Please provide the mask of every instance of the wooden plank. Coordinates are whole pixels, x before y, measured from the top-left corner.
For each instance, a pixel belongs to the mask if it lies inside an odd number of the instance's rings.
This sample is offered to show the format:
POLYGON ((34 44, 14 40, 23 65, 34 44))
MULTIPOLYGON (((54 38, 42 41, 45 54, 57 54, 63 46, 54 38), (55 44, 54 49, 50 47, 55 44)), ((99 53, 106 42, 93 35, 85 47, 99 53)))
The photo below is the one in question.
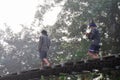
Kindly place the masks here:
POLYGON ((15 73, 0 77, 0 80, 27 80, 37 78, 41 78, 41 76, 50 76, 52 75, 59 76, 60 73, 63 73, 72 74, 72 72, 77 72, 90 71, 94 71, 92 70, 97 69, 101 71, 106 69, 110 70, 111 69, 115 69, 120 70, 120 55, 116 56, 112 55, 113 56, 108 56, 103 58, 102 60, 100 59, 89 60, 85 62, 84 61, 70 62, 64 63, 63 65, 59 64, 61 65, 56 65, 53 67, 47 67, 43 70, 36 69, 28 71, 24 71, 19 73, 15 73))

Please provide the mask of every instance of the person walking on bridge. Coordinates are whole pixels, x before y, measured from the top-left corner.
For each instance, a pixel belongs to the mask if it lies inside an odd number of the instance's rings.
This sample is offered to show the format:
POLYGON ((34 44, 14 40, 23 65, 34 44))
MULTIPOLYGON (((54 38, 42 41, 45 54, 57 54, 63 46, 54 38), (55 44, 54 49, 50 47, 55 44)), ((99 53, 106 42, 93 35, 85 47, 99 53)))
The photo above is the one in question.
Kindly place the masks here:
POLYGON ((50 45, 50 38, 49 38, 46 30, 42 30, 41 32, 41 36, 39 38, 39 42, 38 49, 41 61, 41 65, 40 69, 43 69, 45 65, 50 66, 50 63, 48 59, 47 60, 47 55, 50 45))
POLYGON ((86 34, 88 38, 91 42, 90 46, 89 47, 88 53, 87 53, 90 57, 94 59, 99 58, 99 54, 100 42, 100 34, 98 29, 97 28, 96 24, 95 24, 93 20, 89 25, 90 30, 91 29, 90 33, 86 33, 86 34))

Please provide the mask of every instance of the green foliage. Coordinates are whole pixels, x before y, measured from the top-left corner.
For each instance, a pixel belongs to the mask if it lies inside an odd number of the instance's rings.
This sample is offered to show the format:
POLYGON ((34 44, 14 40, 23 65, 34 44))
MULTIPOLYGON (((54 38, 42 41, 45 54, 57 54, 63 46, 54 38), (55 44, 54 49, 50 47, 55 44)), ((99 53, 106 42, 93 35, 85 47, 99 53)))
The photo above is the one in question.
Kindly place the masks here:
MULTIPOLYGON (((103 54, 107 55, 109 53, 119 53, 119 50, 120 48, 118 44, 120 43, 120 37, 118 36, 119 32, 118 25, 120 25, 117 20, 118 20, 120 19, 115 20, 114 17, 120 18, 118 16, 114 16, 119 14, 119 12, 118 12, 120 9, 118 9, 118 5, 116 5, 120 2, 117 0, 114 1, 110 0, 69 0, 65 3, 63 11, 60 14, 58 21, 54 27, 54 30, 58 30, 56 31, 63 29, 67 30, 68 34, 69 35, 64 35, 62 32, 58 33, 59 32, 52 33, 56 35, 62 35, 57 38, 56 36, 53 37, 60 40, 63 37, 61 36, 65 36, 69 39, 76 38, 76 41, 79 38, 83 39, 82 38, 82 37, 88 24, 91 19, 94 19, 97 25, 98 25, 98 29, 100 29, 101 37, 101 41, 103 45, 102 44, 101 50, 103 54), (113 9, 115 10, 110 10, 113 9), (114 20, 114 21, 113 22, 113 18, 114 20), (114 11, 116 12, 113 12, 114 11), (116 30, 118 31, 115 31, 116 30), (106 36, 107 35, 109 36, 106 36), (112 43, 114 44, 111 44, 112 43)), ((82 53, 85 54, 86 52, 87 51, 83 51, 84 45, 82 45, 80 44, 83 43, 83 44, 85 43, 81 41, 80 43, 79 41, 79 47, 78 45, 76 49, 76 47, 74 43, 74 40, 72 40, 72 43, 62 42, 61 43, 62 45, 60 46, 61 50, 64 50, 64 48, 70 51, 66 51, 67 53, 72 51, 70 50, 72 49, 73 53, 72 55, 75 56, 76 53, 79 57, 78 53, 82 53), (71 47, 75 47, 73 48, 71 47)), ((84 48, 87 49, 87 48, 88 47, 84 48)))
MULTIPOLYGON (((36 11, 35 18, 39 20, 39 24, 35 27, 35 22, 32 23, 31 28, 28 28, 22 25, 23 29, 19 34, 13 34, 11 30, 8 28, 4 31, 0 31, 0 39, 4 42, 8 44, 7 46, 3 45, 3 43, 0 43, 0 57, 0 64, 2 69, 0 72, 2 74, 10 73, 14 71, 18 72, 18 70, 25 70, 30 69, 35 67, 39 67, 39 60, 38 56, 39 54, 37 51, 37 41, 40 32, 34 34, 34 32, 33 28, 37 28, 43 26, 42 23, 43 17, 46 12, 57 4, 61 2, 62 1, 66 1, 66 3, 62 6, 63 8, 61 12, 58 17, 58 20, 54 26, 46 26, 48 27, 44 29, 46 29, 51 33, 50 35, 52 43, 50 52, 49 56, 50 60, 54 62, 54 63, 58 63, 62 61, 73 60, 77 60, 85 57, 88 49, 89 43, 89 41, 82 38, 89 22, 92 19, 94 19, 96 23, 97 24, 101 34, 101 40, 102 44, 101 51, 105 56, 109 53, 120 53, 120 45, 119 47, 120 41, 120 28, 119 30, 120 22, 120 1, 118 0, 66 0, 52 0, 56 2, 54 4, 50 4, 46 3, 46 4, 42 6, 40 4, 37 8, 38 10, 36 11), (12 65, 16 66, 16 71, 15 69, 12 65), (63 36, 64 37, 66 38, 64 40, 63 36)), ((61 79, 65 79, 65 77, 61 75, 61 79)))
POLYGON ((89 44, 90 43, 86 40, 82 40, 80 43, 80 47, 77 49, 73 55, 73 59, 74 58, 77 60, 87 57, 86 56, 88 50, 89 44))

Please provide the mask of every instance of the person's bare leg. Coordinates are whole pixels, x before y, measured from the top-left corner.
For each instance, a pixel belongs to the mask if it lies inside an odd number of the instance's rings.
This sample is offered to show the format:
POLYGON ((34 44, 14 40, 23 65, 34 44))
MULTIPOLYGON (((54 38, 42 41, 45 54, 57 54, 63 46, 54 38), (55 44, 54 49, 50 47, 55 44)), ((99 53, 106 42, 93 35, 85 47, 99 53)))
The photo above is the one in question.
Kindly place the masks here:
POLYGON ((45 64, 47 64, 47 66, 50 66, 50 64, 47 58, 42 59, 44 60, 45 64))
POLYGON ((98 53, 95 53, 94 55, 94 59, 98 59, 99 57, 98 53))
POLYGON ((92 58, 94 59, 98 59, 100 57, 95 53, 91 53, 92 58))
POLYGON ((93 53, 89 51, 87 52, 89 53, 87 53, 90 57, 94 59, 98 59, 99 57, 97 53, 93 53))
POLYGON ((89 50, 87 54, 92 58, 94 58, 94 56, 89 50))

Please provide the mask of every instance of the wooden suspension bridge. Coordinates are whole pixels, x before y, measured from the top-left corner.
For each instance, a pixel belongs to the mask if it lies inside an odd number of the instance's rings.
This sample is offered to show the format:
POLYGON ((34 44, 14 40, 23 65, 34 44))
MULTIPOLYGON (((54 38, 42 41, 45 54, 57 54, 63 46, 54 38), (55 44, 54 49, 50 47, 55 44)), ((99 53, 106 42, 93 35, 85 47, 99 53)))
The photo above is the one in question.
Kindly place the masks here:
POLYGON ((120 70, 120 54, 116 55, 114 55, 103 57, 102 59, 98 59, 83 61, 69 62, 65 62, 67 63, 57 65, 50 67, 46 67, 42 70, 38 69, 28 70, 30 71, 25 71, 17 73, 10 74, 8 75, 4 75, 0 77, 0 80, 29 80, 37 78, 41 78, 41 76, 52 76, 50 75, 58 76, 62 73, 72 74, 74 72, 78 73, 86 71, 91 71, 91 72, 95 69, 96 69, 102 72, 103 71, 107 69, 108 70, 120 70))

